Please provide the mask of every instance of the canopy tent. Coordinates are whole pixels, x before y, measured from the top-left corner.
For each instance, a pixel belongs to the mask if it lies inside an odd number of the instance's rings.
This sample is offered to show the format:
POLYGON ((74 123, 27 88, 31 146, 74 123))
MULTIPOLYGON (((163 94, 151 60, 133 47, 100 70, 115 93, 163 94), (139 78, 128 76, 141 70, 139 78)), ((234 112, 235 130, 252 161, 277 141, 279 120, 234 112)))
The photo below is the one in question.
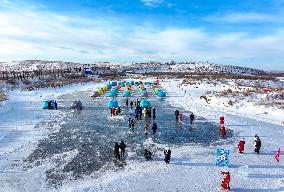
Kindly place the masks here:
POLYGON ((141 101, 140 104, 141 107, 144 108, 150 107, 151 105, 150 101, 149 101, 145 99, 141 101))
POLYGON ((166 92, 162 90, 158 90, 157 93, 158 97, 166 97, 166 92))
POLYGON ((117 92, 113 91, 111 91, 110 93, 109 91, 109 96, 112 97, 116 97, 117 96, 117 92))
POLYGON ((108 84, 107 86, 109 90, 110 89, 112 88, 112 84, 108 84))
POLYGON ((107 91, 109 88, 105 85, 102 87, 103 91, 107 91))
POLYGON ((93 97, 99 97, 101 95, 96 91, 90 96, 93 97))
POLYGON ((118 106, 118 102, 115 100, 110 100, 108 103, 108 108, 113 108, 111 107, 117 108, 118 106))
POLYGON ((103 91, 99 89, 100 90, 95 91, 99 94, 102 95, 103 93, 103 91))
POLYGON ((158 92, 160 88, 158 87, 157 86, 154 90, 154 93, 157 93, 158 92))
POLYGON ((144 88, 144 84, 140 84, 139 87, 139 88, 143 89, 144 88))
POLYGON ((44 100, 43 103, 42 107, 43 109, 57 109, 57 104, 56 100, 52 100, 48 99, 46 100, 44 100), (50 108, 49 108, 49 104, 50 104, 50 108))
POLYGON ((130 91, 125 91, 124 94, 125 97, 131 97, 131 95, 132 95, 130 91))
POLYGON ((123 82, 121 82, 120 86, 123 87, 125 87, 125 83, 123 82))

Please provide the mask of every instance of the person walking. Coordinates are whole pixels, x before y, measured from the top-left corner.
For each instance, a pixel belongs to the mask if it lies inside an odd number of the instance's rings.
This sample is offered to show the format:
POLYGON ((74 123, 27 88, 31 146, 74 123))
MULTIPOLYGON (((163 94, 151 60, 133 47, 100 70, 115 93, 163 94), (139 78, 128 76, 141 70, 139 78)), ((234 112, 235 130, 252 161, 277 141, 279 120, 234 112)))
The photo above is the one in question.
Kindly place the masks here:
POLYGON ((125 155, 125 152, 126 146, 124 142, 125 141, 121 141, 119 146, 120 148, 121 153, 120 154, 120 159, 124 159, 125 155))
POLYGON ((261 147, 261 141, 258 135, 256 134, 254 138, 254 146, 255 148, 254 150, 258 155, 261 147))
POLYGON ((148 135, 148 130, 149 126, 146 122, 145 124, 144 127, 144 134, 145 136, 148 135))
POLYGON ((120 158, 119 147, 120 149, 118 142, 116 142, 114 146, 114 156, 117 160, 118 159, 120 158))
POLYGON ((156 119, 156 110, 154 106, 153 109, 153 119, 156 119))
POLYGON ((179 110, 177 110, 175 111, 176 121, 178 121, 179 117, 179 110))
POLYGON ((240 139, 238 146, 239 153, 243 153, 244 151, 245 141, 243 137, 242 139, 240 139))
POLYGON ((171 156, 171 152, 170 148, 166 147, 164 151, 165 158, 164 159, 164 160, 167 165, 170 161, 171 156))
POLYGON ((194 118, 195 118, 193 113, 192 112, 190 116, 190 120, 191 126, 193 124, 194 118))
POLYGON ((157 130, 157 125, 155 121, 152 126, 153 135, 155 135, 157 130))

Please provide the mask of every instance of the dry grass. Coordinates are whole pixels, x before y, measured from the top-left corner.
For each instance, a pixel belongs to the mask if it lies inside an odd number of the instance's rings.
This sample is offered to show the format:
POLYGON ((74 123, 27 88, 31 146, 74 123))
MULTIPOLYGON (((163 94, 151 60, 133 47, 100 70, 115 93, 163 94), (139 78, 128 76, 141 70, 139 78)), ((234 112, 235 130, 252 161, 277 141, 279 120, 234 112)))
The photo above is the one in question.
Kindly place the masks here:
POLYGON ((7 99, 7 97, 5 93, 5 92, 0 90, 0 101, 3 101, 7 99))

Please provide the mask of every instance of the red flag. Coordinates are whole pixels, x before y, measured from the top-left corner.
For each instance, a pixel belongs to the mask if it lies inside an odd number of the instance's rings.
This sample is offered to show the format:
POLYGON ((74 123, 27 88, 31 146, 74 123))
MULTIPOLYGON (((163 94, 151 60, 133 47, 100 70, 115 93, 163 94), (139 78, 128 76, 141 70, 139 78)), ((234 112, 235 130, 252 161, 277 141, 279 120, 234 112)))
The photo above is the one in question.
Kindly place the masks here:
POLYGON ((279 163, 280 153, 280 147, 279 147, 277 152, 275 156, 276 161, 279 163))

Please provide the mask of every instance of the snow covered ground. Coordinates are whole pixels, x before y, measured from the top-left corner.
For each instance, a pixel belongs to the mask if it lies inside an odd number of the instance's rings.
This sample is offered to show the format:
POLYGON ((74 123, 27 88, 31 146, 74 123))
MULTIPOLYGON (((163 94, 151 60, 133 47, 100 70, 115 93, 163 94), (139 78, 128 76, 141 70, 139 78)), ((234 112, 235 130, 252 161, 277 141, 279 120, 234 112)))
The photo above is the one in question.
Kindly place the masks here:
MULTIPOLYGON (((166 99, 171 105, 184 109, 180 112, 187 116, 192 112, 197 116, 196 121, 206 121, 218 124, 220 115, 224 115, 226 128, 233 133, 233 137, 218 140, 209 145, 194 144, 180 145, 171 145, 172 153, 171 163, 166 166, 163 160, 163 149, 165 145, 155 143, 151 140, 145 141, 145 145, 155 146, 156 150, 152 161, 146 161, 142 158, 126 160, 127 166, 120 170, 109 170, 103 173, 95 173, 82 179, 67 181, 59 188, 49 188, 42 179, 44 173, 37 168, 31 169, 16 169, 15 165, 29 154, 36 142, 50 131, 49 126, 43 127, 33 127, 43 119, 62 116, 60 112, 41 112, 41 101, 45 98, 58 96, 65 93, 93 89, 96 85, 91 83, 75 86, 66 86, 57 90, 44 89, 28 92, 13 91, 9 93, 9 98, 0 109, 1 130, 0 149, 0 191, 101 191, 118 192, 145 191, 175 191, 210 192, 219 191, 222 176, 219 172, 225 168, 215 166, 215 158, 216 148, 230 149, 231 190, 241 192, 250 191, 255 192, 284 191, 284 168, 281 157, 279 165, 274 158, 278 147, 284 148, 284 126, 279 123, 283 117, 283 110, 265 109, 269 114, 262 113, 260 108, 250 106, 246 103, 241 107, 235 109, 221 105, 214 101, 211 106, 199 97, 209 90, 213 90, 213 87, 203 86, 196 88, 190 86, 179 88, 180 80, 165 80, 161 83, 169 95, 166 99), (262 144, 260 155, 254 154, 252 141, 255 134, 259 134, 262 144), (240 155, 237 151, 238 140, 243 137, 246 141, 245 153, 240 155)), ((191 128, 186 120, 183 124, 184 129, 194 132, 195 124, 191 128)), ((60 123, 55 125, 55 129, 60 123)))

